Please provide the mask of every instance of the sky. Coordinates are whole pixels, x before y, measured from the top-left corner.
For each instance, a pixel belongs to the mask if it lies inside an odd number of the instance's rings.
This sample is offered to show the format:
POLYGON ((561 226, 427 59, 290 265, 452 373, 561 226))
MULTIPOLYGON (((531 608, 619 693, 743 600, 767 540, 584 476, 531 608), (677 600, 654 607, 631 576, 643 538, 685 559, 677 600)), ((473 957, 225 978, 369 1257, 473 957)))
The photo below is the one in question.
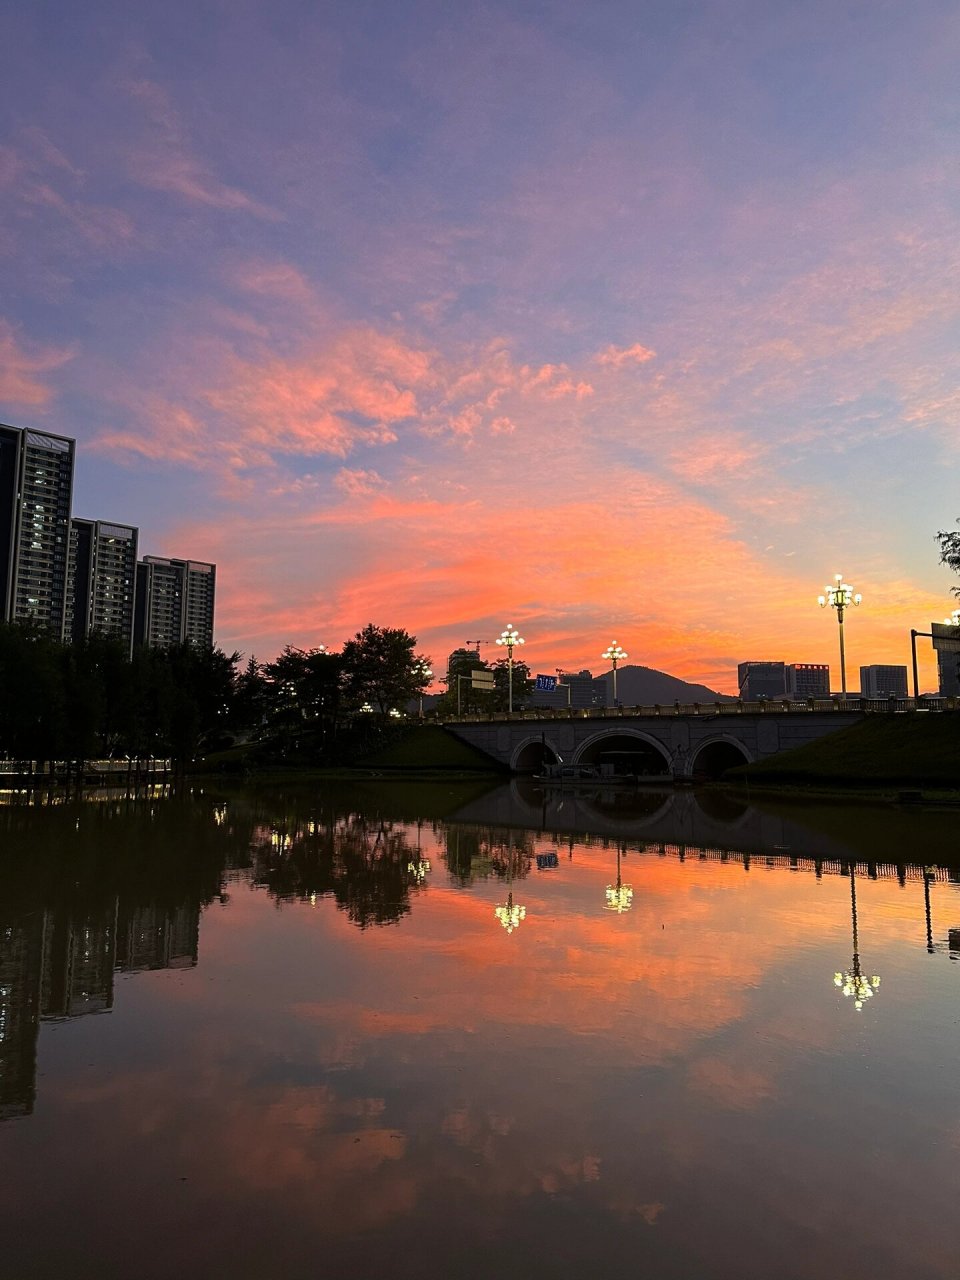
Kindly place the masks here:
MULTIPOLYGON (((634 661, 735 693, 737 661, 831 662, 838 688, 837 621, 815 599, 840 570, 865 600, 846 625, 848 676, 864 662, 910 663, 909 633, 951 613, 958 579, 939 563, 935 534, 959 518, 960 368, 960 9, 946 1, 611 0, 591 6, 558 0, 167 1, 39 0, 0 7, 0 46, 8 51, 0 91, 0 420, 77 438, 74 514, 139 525, 141 552, 217 562, 217 643, 269 661, 286 644, 335 648, 369 622, 408 629, 440 673, 450 649, 517 626, 532 670, 606 668, 600 653, 616 639, 634 661)), ((922 684, 935 689, 935 663, 920 641, 922 684)))

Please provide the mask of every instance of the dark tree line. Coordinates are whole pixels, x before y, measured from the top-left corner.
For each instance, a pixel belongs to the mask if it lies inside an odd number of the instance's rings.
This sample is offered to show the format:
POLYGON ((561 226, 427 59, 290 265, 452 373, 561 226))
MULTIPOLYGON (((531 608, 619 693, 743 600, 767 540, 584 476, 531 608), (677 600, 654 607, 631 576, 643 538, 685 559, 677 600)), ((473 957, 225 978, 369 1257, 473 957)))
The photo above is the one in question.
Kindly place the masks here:
POLYGON ((120 642, 97 634, 74 644, 61 643, 32 628, 0 624, 0 756, 20 760, 85 760, 108 757, 170 757, 181 763, 239 739, 264 736, 279 744, 281 755, 309 735, 320 757, 331 752, 342 720, 362 714, 377 720, 404 706, 425 687, 427 660, 415 653, 416 640, 402 630, 368 625, 337 653, 286 647, 274 662, 262 664, 251 658, 241 666, 241 655, 189 646, 135 649, 131 658, 120 642))

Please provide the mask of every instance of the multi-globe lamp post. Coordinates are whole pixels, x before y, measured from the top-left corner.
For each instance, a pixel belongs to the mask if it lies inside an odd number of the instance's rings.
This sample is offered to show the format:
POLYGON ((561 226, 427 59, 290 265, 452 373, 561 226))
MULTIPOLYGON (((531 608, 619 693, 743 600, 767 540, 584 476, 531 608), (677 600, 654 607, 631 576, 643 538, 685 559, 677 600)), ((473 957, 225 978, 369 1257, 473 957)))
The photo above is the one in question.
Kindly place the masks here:
POLYGON ((424 689, 432 677, 433 673, 432 669, 426 659, 418 659, 414 664, 413 670, 420 683, 419 698, 419 718, 423 719, 423 705, 424 689))
POLYGON ((629 656, 627 652, 621 647, 617 641, 613 641, 604 652, 600 655, 602 659, 612 662, 613 690, 613 698, 614 706, 618 706, 617 685, 617 671, 618 663, 629 656))
POLYGON ((496 640, 497 645, 506 648, 508 660, 508 712, 512 714, 513 706, 512 700, 513 668, 514 659, 513 654, 514 648, 525 643, 524 639, 519 634, 512 624, 508 623, 505 629, 496 640))
POLYGON ((836 609, 838 622, 841 677, 841 690, 844 697, 847 693, 845 666, 844 633, 843 626, 845 612, 848 608, 859 606, 862 601, 862 595, 853 591, 852 587, 843 582, 843 574, 835 574, 834 585, 824 586, 824 593, 818 597, 818 603, 821 608, 830 607, 836 609))

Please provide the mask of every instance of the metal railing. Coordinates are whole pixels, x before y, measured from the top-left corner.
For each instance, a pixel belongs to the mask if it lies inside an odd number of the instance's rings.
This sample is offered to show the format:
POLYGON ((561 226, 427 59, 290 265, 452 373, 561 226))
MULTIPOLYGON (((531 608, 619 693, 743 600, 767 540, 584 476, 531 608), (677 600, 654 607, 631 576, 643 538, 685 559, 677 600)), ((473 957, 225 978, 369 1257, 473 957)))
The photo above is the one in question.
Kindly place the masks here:
POLYGON ((742 715, 763 715, 776 714, 799 715, 836 712, 893 714, 931 711, 940 712, 957 710, 960 700, 954 697, 888 698, 866 698, 857 696, 796 699, 769 698, 755 701, 703 702, 580 708, 573 707, 551 708, 528 708, 524 710, 464 713, 458 716, 443 717, 445 723, 475 723, 525 720, 540 721, 599 719, 667 718, 678 716, 698 717, 708 719, 742 715))

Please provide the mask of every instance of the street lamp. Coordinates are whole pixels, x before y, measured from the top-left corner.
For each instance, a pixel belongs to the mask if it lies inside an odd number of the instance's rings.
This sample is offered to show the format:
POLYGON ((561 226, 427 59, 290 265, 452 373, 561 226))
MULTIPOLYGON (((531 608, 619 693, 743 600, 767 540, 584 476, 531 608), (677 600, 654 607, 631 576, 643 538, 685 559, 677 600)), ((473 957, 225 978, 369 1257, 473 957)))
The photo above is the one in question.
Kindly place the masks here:
POLYGON ((960 626, 960 609, 953 611, 949 617, 944 618, 944 625, 949 625, 960 626))
POLYGON ((628 657, 627 652, 621 648, 617 641, 613 641, 604 653, 600 655, 602 659, 607 660, 612 662, 613 685, 613 701, 615 706, 618 706, 617 689, 617 670, 618 662, 628 657))
POLYGON ((421 685, 419 692, 419 718, 423 719, 423 705, 424 687, 432 677, 433 672, 426 659, 418 659, 414 664, 413 670, 421 685))
POLYGON ((852 588, 843 582, 843 574, 836 574, 833 586, 825 586, 823 595, 818 596, 818 603, 821 608, 829 606, 836 609, 838 621, 842 693, 845 697, 847 691, 845 669, 844 636, 843 627, 844 611, 851 606, 859 606, 862 600, 861 593, 854 593, 852 588))
POLYGON ((508 712, 512 714, 513 707, 512 702, 513 654, 514 647, 525 643, 524 639, 518 633, 509 622, 506 628, 496 640, 498 646, 506 647, 508 658, 508 712))

